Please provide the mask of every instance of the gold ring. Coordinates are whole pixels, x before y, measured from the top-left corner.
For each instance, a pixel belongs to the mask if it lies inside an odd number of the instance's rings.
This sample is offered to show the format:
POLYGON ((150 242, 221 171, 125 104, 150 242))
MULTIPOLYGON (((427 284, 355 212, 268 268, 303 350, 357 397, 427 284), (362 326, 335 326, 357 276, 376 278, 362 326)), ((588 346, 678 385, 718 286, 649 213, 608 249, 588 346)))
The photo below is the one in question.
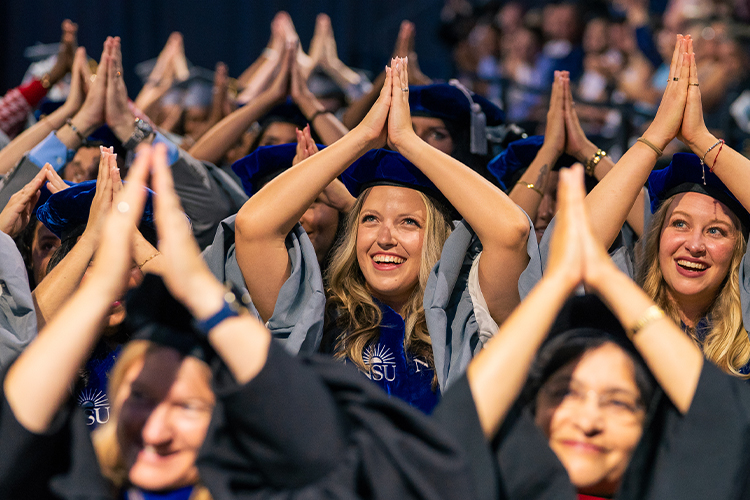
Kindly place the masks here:
POLYGON ((93 83, 94 82, 96 78, 96 74, 92 74, 90 77, 90 81, 93 83))
POLYGON ((699 85, 699 83, 691 83, 687 84, 690 86, 694 86, 698 87, 699 85))
POLYGON ((404 92, 408 92, 409 91, 408 87, 406 88, 402 88, 400 89, 404 92))
POLYGON ((678 77, 674 77, 673 80, 674 82, 675 80, 675 82, 679 80, 679 78, 678 77))

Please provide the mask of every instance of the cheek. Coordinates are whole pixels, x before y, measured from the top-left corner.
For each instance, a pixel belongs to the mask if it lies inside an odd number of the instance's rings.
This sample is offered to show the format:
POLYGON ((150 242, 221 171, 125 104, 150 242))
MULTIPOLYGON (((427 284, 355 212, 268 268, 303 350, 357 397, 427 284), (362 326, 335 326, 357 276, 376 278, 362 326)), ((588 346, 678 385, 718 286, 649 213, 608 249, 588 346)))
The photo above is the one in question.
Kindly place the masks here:
POLYGON ((707 248, 715 264, 723 270, 727 272, 731 264, 734 247, 734 241, 727 239, 711 244, 709 244, 707 248))

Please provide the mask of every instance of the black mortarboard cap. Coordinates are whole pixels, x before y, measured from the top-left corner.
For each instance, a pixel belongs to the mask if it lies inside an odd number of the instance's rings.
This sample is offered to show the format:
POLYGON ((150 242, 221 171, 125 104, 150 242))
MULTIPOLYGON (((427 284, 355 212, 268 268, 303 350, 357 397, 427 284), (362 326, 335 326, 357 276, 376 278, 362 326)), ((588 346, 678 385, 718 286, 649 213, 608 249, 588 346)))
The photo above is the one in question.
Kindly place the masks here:
POLYGON ((126 298, 126 317, 123 324, 124 329, 131 339, 148 340, 157 344, 172 348, 184 355, 190 355, 207 362, 214 358, 215 353, 203 336, 194 326, 194 319, 190 312, 171 295, 161 277, 153 274, 147 274, 141 284, 129 292, 126 298))

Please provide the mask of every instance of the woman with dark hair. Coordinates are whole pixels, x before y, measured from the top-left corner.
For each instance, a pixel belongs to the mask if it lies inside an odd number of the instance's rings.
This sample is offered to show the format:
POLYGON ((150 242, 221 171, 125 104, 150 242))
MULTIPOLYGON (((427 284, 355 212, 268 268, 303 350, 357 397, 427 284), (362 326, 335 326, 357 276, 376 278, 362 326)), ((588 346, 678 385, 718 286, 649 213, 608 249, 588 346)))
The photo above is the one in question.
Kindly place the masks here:
MULTIPOLYGON (((747 498, 745 473, 750 423, 750 394, 744 384, 705 362, 698 348, 631 279, 617 269, 594 234, 585 206, 581 166, 560 171, 560 210, 552 239, 548 268, 542 279, 469 366, 467 376, 486 436, 493 438, 502 424, 508 430, 507 418, 519 418, 512 408, 519 394, 554 451, 581 498, 747 498), (581 284, 597 295, 612 313, 594 298, 577 298, 565 305, 569 297, 581 284)), ((519 463, 500 463, 500 471, 514 469, 519 463)))

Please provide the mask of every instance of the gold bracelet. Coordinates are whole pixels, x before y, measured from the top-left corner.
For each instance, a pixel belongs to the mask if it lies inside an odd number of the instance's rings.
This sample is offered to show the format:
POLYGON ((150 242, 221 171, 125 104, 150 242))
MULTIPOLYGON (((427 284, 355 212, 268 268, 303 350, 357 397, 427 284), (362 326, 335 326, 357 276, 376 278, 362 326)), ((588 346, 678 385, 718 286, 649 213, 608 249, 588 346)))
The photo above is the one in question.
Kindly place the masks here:
POLYGON ((632 342, 635 335, 641 330, 652 323, 665 317, 664 311, 658 305, 653 305, 646 309, 646 310, 639 320, 631 327, 626 332, 628 337, 632 342))
POLYGON ((598 149, 596 153, 586 162, 585 169, 586 174, 594 178, 595 169, 598 164, 602 158, 607 156, 607 153, 603 149, 598 149))
POLYGON ((160 252, 157 251, 157 252, 145 259, 143 263, 139 264, 137 264, 138 269, 140 270, 150 261, 159 255, 160 255, 160 252))
POLYGON ((655 145, 643 137, 639 137, 636 142, 640 142, 646 145, 652 149, 657 155, 657 157, 661 157, 663 155, 663 151, 655 145))
POLYGON ((521 184, 527 186, 525 187, 536 192, 541 196, 543 197, 544 193, 532 183, 528 183, 522 180, 520 180, 515 184, 521 184))

